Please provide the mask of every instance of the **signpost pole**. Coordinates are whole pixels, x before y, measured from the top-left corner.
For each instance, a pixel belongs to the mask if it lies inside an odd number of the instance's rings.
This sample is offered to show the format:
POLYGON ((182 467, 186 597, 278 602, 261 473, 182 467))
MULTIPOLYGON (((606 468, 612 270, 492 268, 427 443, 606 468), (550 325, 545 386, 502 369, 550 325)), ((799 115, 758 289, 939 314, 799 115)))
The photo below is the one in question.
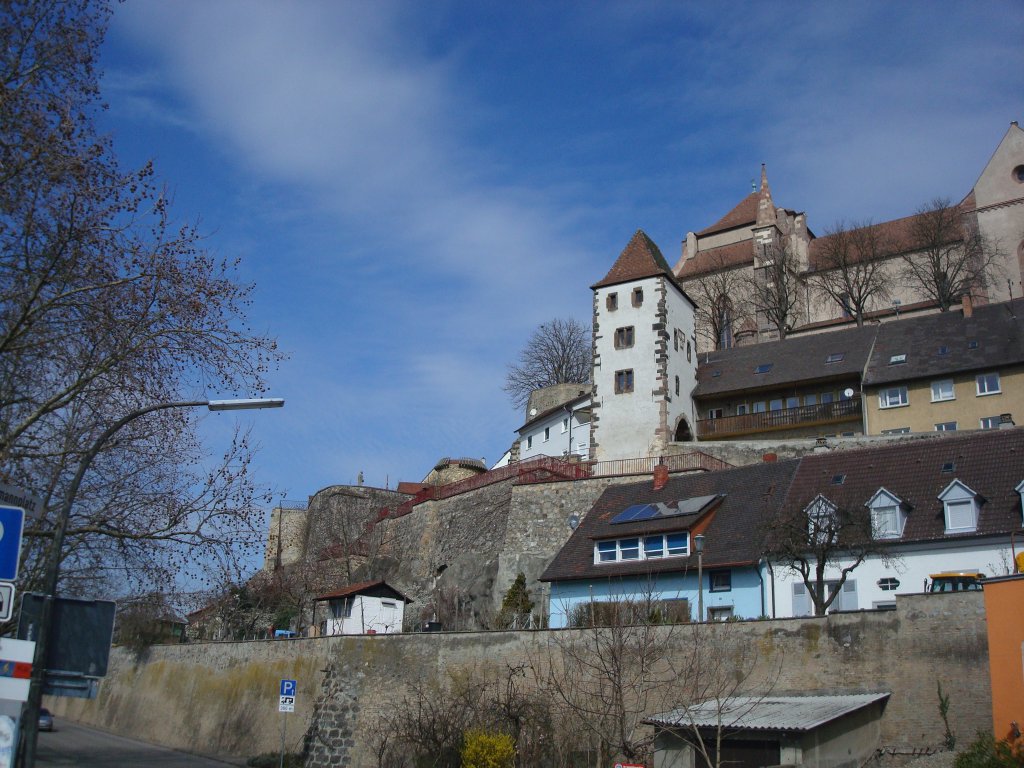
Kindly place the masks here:
POLYGON ((279 764, 278 768, 283 768, 284 764, 284 759, 286 744, 287 713, 283 713, 280 751, 279 764))

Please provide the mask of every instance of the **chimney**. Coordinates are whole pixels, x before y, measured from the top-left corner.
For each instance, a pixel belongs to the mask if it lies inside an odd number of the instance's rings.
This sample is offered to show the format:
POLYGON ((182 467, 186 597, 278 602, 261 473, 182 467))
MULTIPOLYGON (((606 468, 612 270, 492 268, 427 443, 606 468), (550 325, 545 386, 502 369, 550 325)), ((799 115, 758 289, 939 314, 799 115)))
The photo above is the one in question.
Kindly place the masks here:
POLYGON ((778 458, 777 454, 773 452, 763 454, 762 458, 763 462, 768 463, 776 462, 778 458))
POLYGON ((663 489, 667 483, 669 473, 667 465, 660 463, 654 467, 653 482, 653 491, 659 491, 663 489))
POLYGON ((1012 414, 1008 413, 1000 414, 999 421, 999 429, 1009 429, 1014 428, 1015 424, 1012 418, 1012 414))
POLYGON ((968 318, 972 317, 973 313, 973 303, 970 294, 964 294, 962 297, 963 317, 968 318))

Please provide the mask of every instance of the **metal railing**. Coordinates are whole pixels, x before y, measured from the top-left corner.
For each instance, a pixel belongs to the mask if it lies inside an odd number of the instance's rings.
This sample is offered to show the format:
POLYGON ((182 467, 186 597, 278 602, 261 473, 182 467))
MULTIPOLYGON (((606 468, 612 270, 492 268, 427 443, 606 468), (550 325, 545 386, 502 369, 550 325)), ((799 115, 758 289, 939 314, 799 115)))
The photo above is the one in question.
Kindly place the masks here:
POLYGON ((611 476, 653 473, 654 467, 663 462, 671 472, 694 471, 712 471, 730 468, 732 464, 700 451, 691 451, 686 453, 659 457, 625 459, 599 462, 590 462, 591 476, 611 476))
POLYGON ((562 480, 576 480, 599 477, 650 474, 658 464, 664 463, 671 472, 696 471, 711 471, 730 468, 731 464, 700 451, 692 451, 686 453, 661 457, 637 458, 600 462, 570 461, 553 457, 542 456, 529 459, 442 486, 432 486, 422 490, 386 516, 399 517, 408 514, 414 507, 422 502, 447 498, 511 479, 515 480, 517 484, 529 484, 562 480))
POLYGON ((795 427, 852 420, 861 417, 862 412, 860 395, 856 395, 849 399, 785 409, 703 420, 697 420, 697 434, 700 439, 771 431, 795 427))

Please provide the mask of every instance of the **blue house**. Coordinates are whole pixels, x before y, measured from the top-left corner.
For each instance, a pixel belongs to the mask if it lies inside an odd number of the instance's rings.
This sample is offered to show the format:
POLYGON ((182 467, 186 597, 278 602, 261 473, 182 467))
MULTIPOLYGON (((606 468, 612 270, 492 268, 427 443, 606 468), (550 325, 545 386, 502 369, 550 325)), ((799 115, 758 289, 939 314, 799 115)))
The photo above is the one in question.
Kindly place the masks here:
POLYGON ((767 569, 761 558, 760 520, 777 512, 800 462, 791 460, 740 467, 722 471, 667 477, 656 472, 654 481, 610 486, 600 497, 542 575, 541 581, 550 582, 549 615, 552 629, 600 622, 613 605, 677 620, 698 620, 698 606, 703 601, 705 621, 767 616, 765 577, 767 569), (698 556, 698 540, 703 548, 698 556))

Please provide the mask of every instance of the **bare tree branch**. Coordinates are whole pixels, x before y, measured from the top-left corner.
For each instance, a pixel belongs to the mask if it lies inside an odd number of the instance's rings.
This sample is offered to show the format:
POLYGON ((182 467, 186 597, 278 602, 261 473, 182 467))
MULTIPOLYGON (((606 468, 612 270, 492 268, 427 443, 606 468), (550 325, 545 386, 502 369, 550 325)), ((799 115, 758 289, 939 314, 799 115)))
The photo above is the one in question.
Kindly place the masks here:
POLYGON ((949 200, 940 198, 919 209, 909 224, 909 250, 902 256, 904 267, 904 279, 907 284, 938 304, 941 311, 946 311, 965 295, 975 295, 984 291, 988 283, 1003 276, 998 262, 1002 255, 997 244, 986 239, 959 206, 952 205, 949 200))
POLYGON ((809 278, 812 285, 839 304, 847 314, 854 317, 858 326, 863 326, 865 315, 871 305, 887 298, 891 292, 884 266, 884 258, 894 253, 894 245, 883 229, 868 222, 853 224, 848 228, 842 221, 827 230, 825 236, 813 243, 817 256, 816 270, 809 278))
POLYGON ((539 388, 565 383, 585 383, 590 381, 592 366, 592 346, 590 329, 574 319, 560 319, 556 318, 539 326, 532 334, 526 345, 520 352, 517 363, 509 365, 504 390, 518 409, 524 407, 531 392, 539 388))

